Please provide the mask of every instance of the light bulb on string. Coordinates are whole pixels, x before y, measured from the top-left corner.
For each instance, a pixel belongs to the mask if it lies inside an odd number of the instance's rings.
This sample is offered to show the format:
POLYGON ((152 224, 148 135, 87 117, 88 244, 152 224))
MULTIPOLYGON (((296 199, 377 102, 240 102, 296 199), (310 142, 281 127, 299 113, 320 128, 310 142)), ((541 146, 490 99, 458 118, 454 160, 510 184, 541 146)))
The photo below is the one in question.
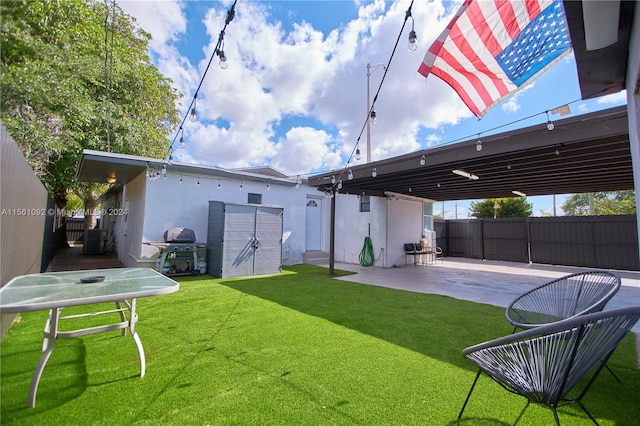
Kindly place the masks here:
POLYGON ((179 143, 179 148, 185 148, 184 131, 184 130, 181 126, 180 131, 181 129, 181 135, 179 143))
POLYGON ((353 173, 352 170, 348 170, 348 176, 347 174, 348 180, 352 180, 354 176, 353 177, 353 173))
POLYGON ((198 95, 197 92, 194 96, 193 106, 190 113, 189 120, 193 122, 195 122, 197 119, 197 99, 198 95))
POLYGON ((361 159, 361 155, 360 150, 359 148, 356 148, 355 159, 359 161, 361 159))
POLYGON ((228 68, 228 64, 226 55, 223 49, 221 48, 216 51, 216 53, 219 57, 220 58, 219 65, 222 69, 226 69, 228 68))
POLYGON ((411 13, 411 8, 409 8, 406 13, 406 18, 411 18, 412 22, 411 30, 409 34, 408 41, 408 49, 412 52, 417 50, 417 36, 414 27, 414 19, 411 13))
POLYGON ((377 115, 375 111, 375 110, 372 109, 370 115, 370 123, 371 125, 375 125, 377 122, 377 115))
POLYGON ((426 156, 424 155, 422 155, 420 159, 420 165, 423 166, 426 164, 426 156))
POLYGON ((547 119, 547 129, 550 131, 554 130, 555 126, 553 122, 550 119, 549 115, 549 111, 546 111, 547 119))
POLYGON ((375 177, 373 178, 377 177, 377 169, 375 168, 373 168, 372 173, 372 177, 375 177))
POLYGON ((478 140, 476 145, 476 149, 478 152, 482 151, 483 147, 482 145, 482 141, 480 140, 478 140))

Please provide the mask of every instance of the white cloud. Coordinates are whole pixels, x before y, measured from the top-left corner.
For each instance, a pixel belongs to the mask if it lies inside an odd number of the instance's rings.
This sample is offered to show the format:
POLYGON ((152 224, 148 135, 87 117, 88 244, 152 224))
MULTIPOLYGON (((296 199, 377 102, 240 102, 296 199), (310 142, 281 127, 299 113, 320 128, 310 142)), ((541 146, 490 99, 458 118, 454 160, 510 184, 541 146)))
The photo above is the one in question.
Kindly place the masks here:
MULTIPOLYGON (((341 167, 360 137, 362 155, 366 152, 366 116, 367 64, 387 63, 411 1, 403 0, 392 3, 377 0, 354 4, 358 9, 358 17, 324 35, 302 20, 288 29, 271 16, 269 3, 237 2, 235 18, 225 31, 224 48, 230 68, 221 70, 215 57, 198 95, 199 123, 186 123, 184 130, 188 149, 175 151, 176 159, 230 167, 269 164, 288 173, 299 174, 341 167), (313 118, 319 128, 289 123, 296 117, 313 118), (284 122, 292 128, 279 128, 284 122)), ((417 71, 427 48, 449 21, 456 9, 437 1, 415 3, 412 11, 420 49, 409 53, 406 44, 412 20, 407 22, 375 105, 379 123, 371 128, 372 158, 376 160, 413 151, 433 144, 436 139, 416 140, 420 130, 455 124, 472 115, 453 90, 433 75, 426 80, 417 71)), ((185 13, 186 3, 168 0, 155 3, 126 1, 119 3, 123 9, 137 17, 141 26, 153 35, 152 54, 161 72, 173 80, 175 85, 185 95, 182 104, 185 111, 216 46, 229 3, 202 3, 210 8, 199 22, 187 22, 185 13), (203 23, 209 37, 204 42, 204 59, 198 64, 191 64, 177 49, 180 39, 189 36, 188 27, 203 23)), ((384 74, 383 68, 371 72, 370 85, 372 101, 384 74)))
POLYGON ((442 137, 435 134, 428 134, 425 139, 427 142, 427 147, 429 147, 433 146, 439 142, 443 141, 442 140, 442 137))
POLYGON ((622 90, 622 91, 612 94, 604 96, 597 98, 597 104, 626 104, 627 100, 627 95, 626 90, 622 90))
POLYGON ((323 131, 307 127, 296 127, 287 132, 285 138, 278 142, 275 147, 275 154, 273 157, 272 165, 279 170, 292 175, 305 174, 315 169, 326 168, 337 168, 341 166, 341 159, 339 154, 334 147, 334 143, 330 135, 323 131))
POLYGON ((532 82, 516 93, 512 95, 507 98, 506 103, 504 100, 501 104, 502 111, 508 114, 513 114, 519 111, 521 107, 520 102, 519 103, 520 98, 523 94, 531 89, 535 86, 535 82, 532 82))

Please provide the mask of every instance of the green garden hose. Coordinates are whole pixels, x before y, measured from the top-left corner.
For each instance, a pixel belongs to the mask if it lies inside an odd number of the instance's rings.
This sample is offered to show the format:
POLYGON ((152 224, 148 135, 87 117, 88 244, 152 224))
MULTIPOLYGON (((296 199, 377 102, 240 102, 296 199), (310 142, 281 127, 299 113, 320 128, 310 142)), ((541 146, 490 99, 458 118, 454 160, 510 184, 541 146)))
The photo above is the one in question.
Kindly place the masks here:
POLYGON ((363 247, 360 253, 359 260, 361 265, 367 267, 373 265, 376 259, 374 253, 372 243, 370 236, 366 236, 365 238, 363 247))

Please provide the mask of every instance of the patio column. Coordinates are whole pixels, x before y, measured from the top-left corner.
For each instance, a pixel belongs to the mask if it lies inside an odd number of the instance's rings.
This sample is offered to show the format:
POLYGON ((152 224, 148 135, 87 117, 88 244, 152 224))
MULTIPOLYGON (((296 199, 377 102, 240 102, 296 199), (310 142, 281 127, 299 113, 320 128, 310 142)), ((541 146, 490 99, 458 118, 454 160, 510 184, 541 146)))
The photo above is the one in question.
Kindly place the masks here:
POLYGON ((330 276, 335 275, 335 255, 334 257, 335 251, 335 209, 337 193, 333 190, 331 200, 331 207, 330 230, 330 239, 329 262, 329 272, 330 276))

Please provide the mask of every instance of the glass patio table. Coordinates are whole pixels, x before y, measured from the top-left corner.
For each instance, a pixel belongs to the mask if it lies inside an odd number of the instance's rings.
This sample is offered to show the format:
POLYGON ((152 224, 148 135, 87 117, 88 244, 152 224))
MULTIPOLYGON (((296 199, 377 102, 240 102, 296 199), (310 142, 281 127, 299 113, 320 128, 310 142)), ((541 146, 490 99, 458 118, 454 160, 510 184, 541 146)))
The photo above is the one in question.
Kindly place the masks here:
POLYGON ((135 329, 138 318, 136 311, 136 298, 155 296, 172 293, 179 290, 179 284, 171 279, 150 268, 115 268, 77 271, 34 274, 15 277, 0 289, 0 313, 5 314, 44 310, 49 310, 49 315, 44 328, 42 349, 43 353, 31 381, 27 402, 28 407, 34 407, 40 377, 58 339, 70 338, 121 329, 124 336, 128 328, 137 348, 140 362, 140 377, 145 375, 145 356, 141 341, 135 329), (68 331, 59 331, 59 321, 69 319, 118 313, 120 321, 116 322, 111 318, 108 324, 68 331), (91 305, 104 302, 115 302, 116 309, 65 316, 59 316, 64 307, 91 305))

